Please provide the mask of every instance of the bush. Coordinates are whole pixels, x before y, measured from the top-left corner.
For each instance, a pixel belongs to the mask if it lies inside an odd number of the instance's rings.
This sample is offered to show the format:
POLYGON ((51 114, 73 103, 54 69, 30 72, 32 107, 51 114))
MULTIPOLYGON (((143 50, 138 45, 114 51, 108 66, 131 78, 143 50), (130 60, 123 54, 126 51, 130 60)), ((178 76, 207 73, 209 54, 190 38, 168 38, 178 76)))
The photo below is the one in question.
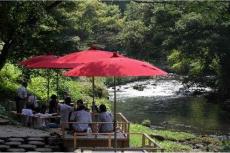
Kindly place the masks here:
POLYGON ((149 127, 151 126, 151 121, 147 119, 145 120, 143 120, 141 124, 144 126, 149 127))
POLYGON ((222 148, 220 152, 230 152, 230 141, 223 141, 222 144, 222 148))
POLYGON ((12 64, 8 63, 1 69, 0 74, 0 96, 1 100, 8 99, 14 99, 16 91, 19 85, 18 83, 20 79, 21 75, 21 73, 20 69, 12 64))

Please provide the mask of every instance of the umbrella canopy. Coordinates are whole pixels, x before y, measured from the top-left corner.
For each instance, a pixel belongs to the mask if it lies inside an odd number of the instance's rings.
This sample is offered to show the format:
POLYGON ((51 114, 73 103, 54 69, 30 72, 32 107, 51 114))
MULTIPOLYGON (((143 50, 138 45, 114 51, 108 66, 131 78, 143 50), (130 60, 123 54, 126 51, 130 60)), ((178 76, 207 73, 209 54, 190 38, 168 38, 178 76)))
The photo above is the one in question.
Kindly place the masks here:
POLYGON ((30 66, 30 67, 37 68, 45 67, 48 68, 52 68, 67 69, 74 68, 79 65, 83 63, 91 62, 99 59, 110 58, 113 54, 113 52, 111 52, 100 50, 94 50, 88 49, 90 50, 86 50, 78 52, 74 52, 58 58, 58 59, 50 61, 51 62, 47 61, 36 63, 30 66))
POLYGON ((20 61, 20 65, 26 66, 26 67, 32 64, 33 64, 43 61, 49 61, 57 59, 57 56, 53 55, 41 55, 39 56, 35 56, 25 60, 21 62, 20 61))
POLYGON ((115 54, 110 58, 87 63, 77 67, 69 71, 64 74, 66 76, 113 76, 117 77, 132 76, 149 76, 164 75, 168 74, 166 72, 146 62, 141 61, 125 57, 115 54))
POLYGON ((56 60, 55 63, 59 64, 63 64, 65 67, 64 63, 65 64, 70 67, 67 68, 72 68, 77 67, 73 64, 77 63, 78 64, 86 63, 102 59, 107 58, 109 58, 113 56, 113 52, 111 52, 100 50, 88 49, 90 50, 79 51, 81 52, 75 52, 61 57, 56 60))

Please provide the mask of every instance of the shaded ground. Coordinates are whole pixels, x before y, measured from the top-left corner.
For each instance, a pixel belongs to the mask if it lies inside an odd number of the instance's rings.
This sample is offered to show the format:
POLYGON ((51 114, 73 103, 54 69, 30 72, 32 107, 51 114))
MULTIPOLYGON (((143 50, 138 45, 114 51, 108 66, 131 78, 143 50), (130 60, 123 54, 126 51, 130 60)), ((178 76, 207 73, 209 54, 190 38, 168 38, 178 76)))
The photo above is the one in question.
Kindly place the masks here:
POLYGON ((36 129, 29 128, 15 125, 1 125, 0 128, 0 137, 47 137, 51 134, 48 132, 36 129))

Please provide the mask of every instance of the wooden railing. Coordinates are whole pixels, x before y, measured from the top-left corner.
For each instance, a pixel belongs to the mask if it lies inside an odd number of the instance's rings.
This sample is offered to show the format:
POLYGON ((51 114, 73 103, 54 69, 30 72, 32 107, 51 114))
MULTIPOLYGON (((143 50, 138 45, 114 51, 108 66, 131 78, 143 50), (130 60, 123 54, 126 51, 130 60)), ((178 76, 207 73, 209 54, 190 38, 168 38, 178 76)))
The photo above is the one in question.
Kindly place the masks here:
POLYGON ((118 113, 116 114, 117 116, 117 128, 118 128, 124 133, 129 133, 130 131, 130 123, 125 117, 122 113, 118 113))
MULTIPOLYGON (((137 135, 141 136, 142 140, 142 145, 139 147, 135 147, 121 148, 117 148, 115 149, 118 150, 124 151, 127 150, 144 150, 150 152, 156 152, 158 151, 163 152, 164 150, 148 135, 144 133, 125 133, 128 135, 137 135)), ((116 148, 114 148, 112 148, 112 142, 113 138, 111 137, 115 134, 113 133, 90 133, 90 135, 94 135, 95 137, 99 135, 103 135, 107 136, 107 138, 108 142, 107 147, 103 147, 104 152, 106 150, 112 150, 116 148)), ((97 150, 97 146, 96 148, 86 147, 77 147, 77 142, 78 137, 86 135, 84 133, 80 133, 74 132, 73 140, 74 142, 74 149, 81 148, 79 149, 93 150, 97 150)), ((102 149, 100 146, 99 150, 101 150, 102 149)))

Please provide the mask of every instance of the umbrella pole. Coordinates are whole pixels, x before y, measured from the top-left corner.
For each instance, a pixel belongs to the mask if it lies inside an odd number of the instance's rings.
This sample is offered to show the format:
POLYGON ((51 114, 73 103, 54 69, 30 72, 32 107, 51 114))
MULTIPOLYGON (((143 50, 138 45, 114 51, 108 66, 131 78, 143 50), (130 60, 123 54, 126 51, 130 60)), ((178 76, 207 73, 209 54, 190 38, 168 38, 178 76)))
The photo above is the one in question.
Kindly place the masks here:
POLYGON ((58 69, 56 72, 56 92, 58 98, 59 85, 59 78, 58 69))
POLYGON ((93 75, 92 79, 92 83, 93 91, 93 104, 95 104, 95 80, 93 75))
POLYGON ((115 124, 117 124, 116 109, 116 78, 114 77, 113 81, 114 79, 114 148, 116 153, 117 143, 117 136, 116 129, 117 125, 115 124))
POLYGON ((47 79, 47 103, 49 101, 49 97, 50 87, 49 89, 50 85, 50 74, 48 69, 47 72, 48 76, 47 74, 48 78, 47 79))
POLYGON ((92 86, 93 90, 92 88, 93 92, 92 90, 93 94, 93 100, 91 108, 92 108, 92 112, 96 112, 97 111, 95 105, 95 79, 93 75, 92 80, 92 86))

